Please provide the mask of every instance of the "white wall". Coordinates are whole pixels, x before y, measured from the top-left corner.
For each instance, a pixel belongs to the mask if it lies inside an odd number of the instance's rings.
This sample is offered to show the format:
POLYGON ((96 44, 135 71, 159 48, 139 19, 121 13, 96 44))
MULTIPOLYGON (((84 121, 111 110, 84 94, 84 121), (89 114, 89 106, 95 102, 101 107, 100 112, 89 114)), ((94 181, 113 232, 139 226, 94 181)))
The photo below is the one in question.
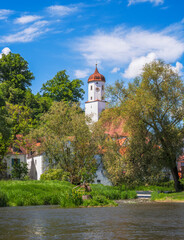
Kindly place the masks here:
POLYGON ((91 117, 92 121, 93 122, 97 122, 99 119, 101 112, 104 110, 106 106, 106 102, 104 101, 96 101, 92 102, 89 102, 85 103, 85 115, 91 117))
POLYGON ((12 159, 20 159, 20 163, 22 162, 26 163, 26 155, 22 154, 8 154, 5 158, 5 160, 7 164, 7 174, 10 175, 11 175, 11 172, 13 168, 12 165, 12 159))
POLYGON ((97 184, 101 184, 111 186, 112 184, 109 180, 105 175, 105 171, 103 167, 102 160, 100 155, 96 155, 95 157, 97 161, 98 167, 98 168, 96 172, 96 178, 94 179, 94 183, 97 184))
POLYGON ((41 155, 35 156, 31 158, 28 158, 27 160, 29 172, 30 177, 33 179, 40 180, 41 173, 42 174, 45 170, 45 166, 46 164, 44 160, 44 156, 43 154, 41 155))
POLYGON ((98 82, 96 81, 92 82, 89 82, 88 85, 88 101, 94 101, 98 99, 99 100, 103 100, 102 98, 104 95, 104 91, 105 83, 101 81, 98 82), (96 89, 99 88, 99 90, 97 93, 96 89), (103 85, 103 89, 102 91, 102 87, 103 85), (92 91, 91 89, 92 86, 92 91))

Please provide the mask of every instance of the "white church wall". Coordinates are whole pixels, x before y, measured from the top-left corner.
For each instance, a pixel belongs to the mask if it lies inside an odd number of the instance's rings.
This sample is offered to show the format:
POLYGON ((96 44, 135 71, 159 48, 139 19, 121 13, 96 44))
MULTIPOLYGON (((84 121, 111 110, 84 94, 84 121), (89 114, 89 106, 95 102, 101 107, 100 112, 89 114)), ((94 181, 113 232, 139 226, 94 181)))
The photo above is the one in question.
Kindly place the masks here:
POLYGON ((29 172, 29 174, 31 178, 36 180, 40 180, 41 175, 45 170, 45 166, 46 164, 44 160, 44 156, 43 154, 41 155, 35 156, 31 158, 28 158, 27 160, 29 172))

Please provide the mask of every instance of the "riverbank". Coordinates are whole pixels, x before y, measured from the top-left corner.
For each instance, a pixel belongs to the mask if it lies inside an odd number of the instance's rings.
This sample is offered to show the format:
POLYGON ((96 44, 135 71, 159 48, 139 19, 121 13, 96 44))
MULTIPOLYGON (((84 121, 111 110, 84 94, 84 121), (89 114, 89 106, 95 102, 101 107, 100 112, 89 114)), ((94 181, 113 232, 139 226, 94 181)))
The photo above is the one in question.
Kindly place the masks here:
POLYGON ((11 206, 25 206, 48 205, 58 205, 62 207, 77 207, 81 206, 85 207, 92 206, 117 206, 117 203, 113 200, 126 199, 132 199, 136 198, 136 191, 123 191, 117 187, 108 186, 104 186, 100 184, 90 184, 92 191, 88 193, 85 193, 85 191, 80 189, 68 182, 51 180, 53 181, 32 181, 34 180, 26 181, 11 180, 7 181, 0 181, 0 207, 11 206), (90 194, 92 198, 87 200, 82 200, 82 195, 86 195, 86 194, 90 194))
POLYGON ((151 196, 151 200, 158 202, 184 202, 184 190, 183 192, 167 193, 163 193, 153 192, 151 196))

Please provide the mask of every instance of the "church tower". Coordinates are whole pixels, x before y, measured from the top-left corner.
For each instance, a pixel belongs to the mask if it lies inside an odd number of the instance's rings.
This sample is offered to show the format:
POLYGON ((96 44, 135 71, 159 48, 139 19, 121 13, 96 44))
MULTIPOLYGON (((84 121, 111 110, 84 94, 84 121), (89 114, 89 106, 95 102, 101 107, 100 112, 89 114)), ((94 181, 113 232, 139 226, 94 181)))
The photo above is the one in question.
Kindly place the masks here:
POLYGON ((101 74, 98 72, 97 65, 94 73, 89 77, 88 82, 88 100, 85 104, 85 114, 91 117, 92 121, 93 122, 97 122, 100 116, 100 114, 105 108, 106 103, 104 99, 105 80, 105 77, 101 74))

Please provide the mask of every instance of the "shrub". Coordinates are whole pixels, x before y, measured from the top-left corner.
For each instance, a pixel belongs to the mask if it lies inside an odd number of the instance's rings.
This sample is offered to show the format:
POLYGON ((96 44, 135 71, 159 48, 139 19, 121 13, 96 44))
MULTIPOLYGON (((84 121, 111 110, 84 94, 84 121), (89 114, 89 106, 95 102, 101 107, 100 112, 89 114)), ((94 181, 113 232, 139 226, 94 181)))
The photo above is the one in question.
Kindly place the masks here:
POLYGON ((12 174, 12 178, 20 179, 24 179, 24 178, 28 173, 28 168, 27 163, 22 162, 20 163, 14 163, 13 168, 11 174, 12 174))
POLYGON ((68 181, 69 179, 69 175, 71 175, 67 172, 64 172, 63 169, 50 169, 46 171, 42 174, 40 179, 43 180, 53 180, 68 181))
POLYGON ((6 193, 2 192, 0 192, 0 207, 4 207, 8 206, 8 198, 6 193))

